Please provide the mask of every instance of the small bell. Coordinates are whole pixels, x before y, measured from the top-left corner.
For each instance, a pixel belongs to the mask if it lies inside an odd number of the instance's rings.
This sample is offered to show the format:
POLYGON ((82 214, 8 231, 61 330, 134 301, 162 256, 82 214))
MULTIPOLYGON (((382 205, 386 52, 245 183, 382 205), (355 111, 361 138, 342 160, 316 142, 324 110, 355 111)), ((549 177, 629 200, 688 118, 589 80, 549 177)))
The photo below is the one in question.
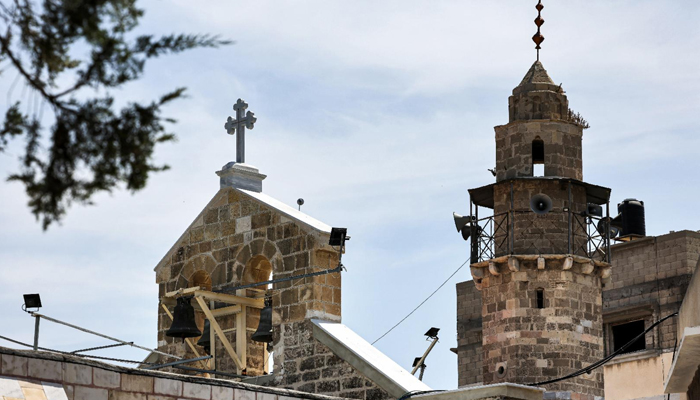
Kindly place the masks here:
POLYGON ((194 309, 190 303, 191 296, 187 297, 179 297, 173 313, 173 321, 171 326, 165 334, 171 337, 176 337, 184 339, 188 337, 196 337, 202 335, 196 324, 194 314, 194 309))
POLYGON ((266 298, 264 308, 260 312, 260 316, 259 325, 256 331, 251 338, 253 341, 265 343, 269 343, 273 341, 272 334, 272 304, 271 298, 266 298))
POLYGON ((210 324, 209 319, 206 319, 204 324, 203 331, 201 338, 198 340, 197 345, 200 346, 204 347, 205 351, 207 354, 211 354, 210 350, 211 346, 210 337, 210 324))

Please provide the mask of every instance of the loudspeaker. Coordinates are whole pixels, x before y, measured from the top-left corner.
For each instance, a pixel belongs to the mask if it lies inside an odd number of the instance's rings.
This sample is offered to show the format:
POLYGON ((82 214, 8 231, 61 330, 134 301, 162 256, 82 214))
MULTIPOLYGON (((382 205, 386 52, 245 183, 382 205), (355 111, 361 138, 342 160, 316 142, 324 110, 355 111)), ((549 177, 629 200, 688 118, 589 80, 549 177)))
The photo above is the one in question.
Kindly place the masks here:
POLYGON ((620 228, 615 225, 619 225, 619 220, 615 221, 619 218, 619 216, 614 219, 611 219, 608 217, 600 219, 596 227, 596 228, 600 235, 605 236, 607 230, 609 230, 609 236, 611 239, 616 237, 620 233, 620 228))
POLYGON ((460 232, 464 240, 468 240, 471 236, 478 237, 481 233, 482 229, 476 223, 472 221, 471 217, 466 216, 462 216, 453 212, 453 216, 456 228, 458 232, 460 232))
POLYGON ((545 194, 540 193, 533 196, 530 201, 530 206, 531 210, 537 214, 541 215, 549 213, 552 209, 553 205, 551 198, 545 194))
POLYGON ((459 233, 462 229, 464 227, 472 220, 469 216, 464 216, 457 214, 453 211, 453 216, 456 228, 459 233))
POLYGON ((600 205, 595 204, 591 203, 587 203, 587 208, 586 215, 589 216, 602 217, 603 215, 603 207, 600 205))

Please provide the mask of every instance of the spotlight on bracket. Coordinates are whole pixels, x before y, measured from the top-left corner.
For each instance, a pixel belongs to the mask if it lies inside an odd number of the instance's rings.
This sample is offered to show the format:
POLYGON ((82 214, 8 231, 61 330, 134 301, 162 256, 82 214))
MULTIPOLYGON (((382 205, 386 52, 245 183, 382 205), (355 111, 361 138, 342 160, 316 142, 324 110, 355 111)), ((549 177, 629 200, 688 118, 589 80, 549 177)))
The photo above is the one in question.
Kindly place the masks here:
POLYGON ((461 233, 464 240, 468 240, 473 233, 477 237, 481 233, 481 228, 474 222, 472 222, 472 217, 467 216, 463 216, 453 212, 453 217, 457 231, 461 233))
POLYGON ((334 246, 342 246, 346 240, 350 240, 350 236, 347 236, 347 228, 341 228, 333 227, 331 230, 329 245, 334 246))
POLYGON ((543 215, 549 213, 552 209, 553 203, 551 198, 545 194, 540 193, 533 196, 530 201, 530 207, 532 211, 539 215, 543 215))
POLYGON ((23 297, 24 297, 24 301, 23 310, 27 311, 27 309, 32 308, 36 308, 37 310, 42 307, 41 299, 39 294, 24 294, 23 297))

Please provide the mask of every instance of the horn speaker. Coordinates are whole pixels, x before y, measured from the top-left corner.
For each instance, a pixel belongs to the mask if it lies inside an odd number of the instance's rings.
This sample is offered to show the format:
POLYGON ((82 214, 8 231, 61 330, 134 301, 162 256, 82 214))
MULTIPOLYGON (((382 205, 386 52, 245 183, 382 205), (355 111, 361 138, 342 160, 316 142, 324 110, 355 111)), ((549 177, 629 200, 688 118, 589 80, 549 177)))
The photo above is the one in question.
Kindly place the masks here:
POLYGON ((552 209, 553 205, 551 198, 545 194, 540 193, 533 196, 530 201, 530 206, 531 210, 537 214, 542 215, 549 213, 552 209))

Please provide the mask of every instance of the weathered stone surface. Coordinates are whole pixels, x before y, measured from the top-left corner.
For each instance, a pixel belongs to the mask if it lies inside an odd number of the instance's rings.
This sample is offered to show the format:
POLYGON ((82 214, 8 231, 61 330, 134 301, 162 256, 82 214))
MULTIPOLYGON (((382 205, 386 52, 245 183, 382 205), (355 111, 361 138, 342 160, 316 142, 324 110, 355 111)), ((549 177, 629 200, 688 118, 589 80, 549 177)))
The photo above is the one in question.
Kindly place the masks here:
POLYGON ((178 396, 182 394, 182 382, 174 380, 168 379, 154 378, 154 392, 158 394, 163 394, 175 396, 178 396))
POLYGON ((27 364, 28 376, 51 381, 62 381, 62 367, 61 363, 55 361, 38 359, 29 359, 27 364))
POLYGON ((133 375, 122 374, 121 379, 121 389, 125 391, 139 392, 144 393, 150 393, 153 391, 154 383, 154 378, 149 376, 145 376, 133 375))
POLYGON ((207 400, 211 398, 211 386, 196 383, 184 382, 182 389, 184 397, 207 400))
POLYGON ((108 390, 106 389, 95 388, 80 386, 75 386, 74 393, 74 400, 108 400, 108 390))
POLYGON ((23 357, 13 356, 14 355, 4 354, 0 362, 2 374, 4 375, 21 376, 26 376, 28 367, 28 359, 23 357))
POLYGON ((93 368, 93 375, 94 385, 98 387, 109 388, 116 388, 120 387, 121 382, 121 378, 119 372, 110 371, 98 368, 93 368))
POLYGON ((88 386, 92 384, 92 378, 93 372, 91 367, 83 365, 65 363, 67 364, 64 364, 63 379, 66 383, 71 383, 75 384, 88 385, 88 386))

